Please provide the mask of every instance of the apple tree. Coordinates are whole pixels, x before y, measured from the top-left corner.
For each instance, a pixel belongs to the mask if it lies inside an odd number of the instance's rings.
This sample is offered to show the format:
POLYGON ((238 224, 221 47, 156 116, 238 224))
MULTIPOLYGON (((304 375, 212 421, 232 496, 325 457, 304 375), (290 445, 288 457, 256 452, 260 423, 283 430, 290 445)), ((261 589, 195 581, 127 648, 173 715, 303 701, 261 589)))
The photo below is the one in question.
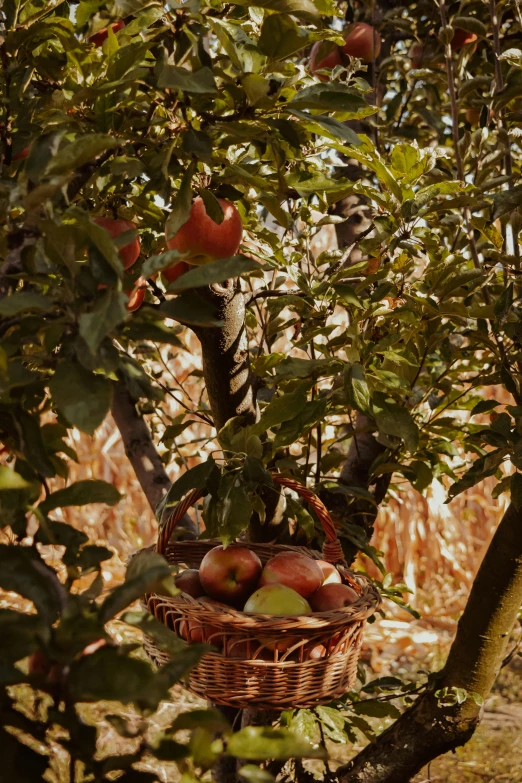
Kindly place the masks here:
MULTIPOLYGON (((361 731, 375 740, 333 775, 342 783, 403 783, 434 757, 470 739, 502 661, 522 599, 520 299, 521 153, 522 18, 518 0, 444 2, 297 0, 146 2, 138 0, 6 0, 0 13, 1 107, 0 425, 2 430, 0 588, 19 597, 0 612, 0 703, 3 762, 0 780, 155 781, 155 763, 175 763, 188 783, 212 768, 218 780, 272 780, 288 761, 292 778, 308 780, 301 758, 324 756, 324 739, 351 743, 361 731), (103 589, 102 565, 112 553, 56 518, 57 508, 119 501, 118 489, 102 481, 67 483, 69 464, 77 458, 68 435, 73 428, 92 435, 111 410, 138 480, 158 519, 191 487, 213 487, 204 519, 208 536, 321 545, 321 531, 305 508, 271 491, 267 470, 277 470, 315 488, 333 513, 349 563, 361 551, 381 566, 371 539, 376 514, 390 487, 421 492, 438 480, 451 498, 490 475, 499 479, 494 494, 511 493, 511 502, 479 571, 445 666, 412 691, 399 683, 390 698, 377 683, 319 710, 292 711, 281 716, 243 714, 211 708, 180 716, 152 741, 145 723, 207 647, 187 646, 147 615, 127 608, 145 591, 159 584, 171 590, 172 573, 162 558, 146 552, 131 560, 124 583, 108 593, 103 589), (167 346, 171 376, 194 333, 203 359, 200 399, 181 393, 183 414, 173 417, 165 401, 172 392, 162 366, 167 346), (123 612, 124 622, 151 635, 173 660, 155 672, 136 652, 136 644, 117 644, 105 626, 123 612), (204 423, 213 452, 171 485, 166 469, 180 449, 198 458, 202 444, 190 434, 193 421, 204 423), (99 754, 99 715, 131 750, 108 755, 99 754), (376 739, 364 715, 385 715, 394 722, 376 739), (107 703, 132 704, 140 720, 131 726, 107 703), (481 392, 499 386, 512 397, 508 406, 481 392), (58 566, 45 556, 52 545, 61 553, 58 566), (60 747, 68 762, 57 770, 55 748, 60 747), (329 238, 317 254, 318 235, 329 238), (97 705, 97 721, 84 705, 97 705)), ((401 604, 406 597, 383 576, 382 593, 401 604)))

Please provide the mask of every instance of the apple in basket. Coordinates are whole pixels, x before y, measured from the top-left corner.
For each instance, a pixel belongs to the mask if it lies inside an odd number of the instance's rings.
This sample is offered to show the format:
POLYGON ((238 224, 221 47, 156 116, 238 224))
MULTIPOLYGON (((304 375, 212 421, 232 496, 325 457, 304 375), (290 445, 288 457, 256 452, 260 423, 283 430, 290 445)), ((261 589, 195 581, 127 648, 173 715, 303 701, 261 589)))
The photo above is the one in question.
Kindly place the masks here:
MULTIPOLYGON (((259 584, 261 588, 273 584, 280 584, 292 589, 305 599, 312 595, 323 583, 323 572, 315 560, 300 553, 290 551, 279 553, 269 560, 264 566, 259 584)), ((288 614, 288 612, 278 612, 278 614, 288 614)))
POLYGON ((205 555, 200 565, 199 574, 202 586, 206 593, 213 598, 231 605, 241 607, 257 586, 262 570, 262 564, 256 553, 246 547, 230 545, 226 549, 222 546, 216 546, 205 555))
MULTIPOLYGON (((179 625, 178 634, 190 644, 202 643, 204 642, 210 644, 215 647, 221 647, 223 644, 223 637, 221 633, 221 629, 209 624, 201 622, 201 620, 192 618, 182 620, 179 625)), ((201 602, 219 605, 219 602, 207 596, 201 596, 201 602)))
POLYGON ((318 589, 310 599, 310 604, 314 612, 326 612, 349 606, 356 602, 360 597, 354 589, 345 584, 330 583, 324 585, 318 589))
MULTIPOLYGON (((312 611, 309 602, 293 589, 282 584, 269 584, 259 588, 256 592, 251 595, 244 607, 244 612, 251 613, 281 616, 285 615, 295 616, 311 614, 312 611)), ((275 642, 259 637, 259 641, 271 650, 285 651, 298 642, 300 637, 286 636, 281 632, 282 640, 275 642)))
POLYGON ((322 572, 323 576, 323 584, 334 583, 341 583, 342 581, 340 573, 334 565, 324 560, 315 561, 320 568, 322 572))
POLYGON ((194 598, 198 598, 204 596, 205 592, 201 583, 199 573, 197 569, 191 569, 191 568, 183 571, 175 577, 175 584, 180 590, 194 598))

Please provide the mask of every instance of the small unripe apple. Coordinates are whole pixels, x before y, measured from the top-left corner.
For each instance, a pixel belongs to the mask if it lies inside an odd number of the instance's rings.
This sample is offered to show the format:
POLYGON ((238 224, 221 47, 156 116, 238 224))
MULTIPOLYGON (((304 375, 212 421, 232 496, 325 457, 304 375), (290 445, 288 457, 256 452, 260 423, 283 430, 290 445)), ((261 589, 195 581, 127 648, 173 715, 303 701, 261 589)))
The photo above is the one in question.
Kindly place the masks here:
POLYGON ((459 51, 463 46, 474 43, 475 44, 472 50, 473 53, 476 50, 478 37, 476 34, 469 31, 458 28, 455 32, 451 41, 451 47, 453 51, 459 51))
POLYGON ((481 111, 475 108, 467 108, 465 113, 465 117, 466 121, 472 125, 478 125, 480 118, 481 111))
POLYGON ((310 604, 314 612, 325 612, 349 606, 356 602, 360 597, 354 589, 345 584, 330 583, 324 585, 318 589, 310 599, 310 604))
POLYGON ((362 22, 351 24, 344 32, 345 43, 342 49, 345 54, 361 59, 365 63, 372 63, 374 56, 378 58, 381 48, 381 39, 379 33, 372 26, 362 22))
POLYGON ((186 261, 193 265, 202 265, 220 259, 224 259, 236 254, 241 241, 243 229, 240 215, 234 204, 223 199, 218 199, 224 214, 223 221, 219 225, 207 214, 204 202, 201 197, 197 197, 193 202, 188 220, 172 237, 166 236, 168 248, 177 250, 181 253, 188 253, 186 261))
POLYGON ((329 583, 341 583, 342 581, 340 573, 334 565, 324 560, 317 560, 316 562, 319 566, 322 572, 323 576, 323 585, 329 583))
MULTIPOLYGON (((108 28, 104 28, 91 36, 87 39, 97 47, 101 46, 108 36, 108 28)), ((109 26, 115 34, 126 26, 124 20, 119 20, 112 23, 109 26)))
POLYGON ((317 71, 325 68, 332 69, 338 65, 342 64, 341 49, 337 46, 318 61, 317 60, 319 49, 324 42, 318 41, 312 47, 310 55, 310 72, 317 77, 320 81, 325 82, 329 81, 328 75, 322 74, 316 74, 317 71))
POLYGON ((281 552, 269 560, 265 565, 259 583, 260 587, 272 584, 279 584, 287 586, 306 599, 315 592, 323 583, 323 573, 315 560, 300 553, 290 551, 288 552, 281 552))
POLYGON ((262 564, 256 553, 244 546, 230 545, 226 549, 222 546, 216 546, 205 555, 200 565, 199 574, 202 586, 206 593, 219 601, 237 606, 242 606, 244 602, 257 586, 262 569, 262 564))
POLYGON ((187 263, 182 260, 174 265, 163 270, 162 273, 166 280, 170 283, 175 281, 181 276, 190 270, 191 266, 187 263))
MULTIPOLYGON (((132 222, 121 219, 116 219, 105 217, 95 217, 93 222, 105 229, 110 235, 113 240, 121 234, 136 229, 136 227, 132 222)), ((141 245, 139 237, 137 237, 125 246, 119 248, 119 254, 125 269, 129 269, 136 261, 140 255, 141 245)))
POLYGON ((205 595, 204 589, 201 583, 199 573, 197 569, 186 569, 175 577, 175 584, 180 590, 194 598, 198 598, 205 595))

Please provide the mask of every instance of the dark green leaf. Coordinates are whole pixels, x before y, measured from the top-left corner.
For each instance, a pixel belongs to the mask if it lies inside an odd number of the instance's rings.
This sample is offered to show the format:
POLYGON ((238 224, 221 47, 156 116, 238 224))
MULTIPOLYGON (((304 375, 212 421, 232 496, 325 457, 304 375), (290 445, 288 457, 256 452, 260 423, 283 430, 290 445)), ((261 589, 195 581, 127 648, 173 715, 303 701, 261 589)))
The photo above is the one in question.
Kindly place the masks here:
POLYGON ((85 342, 94 355, 97 351, 103 340, 125 319, 128 314, 126 307, 128 299, 125 293, 112 289, 108 289, 98 298, 91 312, 82 314, 79 318, 79 331, 85 342))
POLYGON ((293 418, 302 411, 307 401, 307 396, 309 384, 305 383, 300 385, 293 391, 274 398, 264 409, 258 422, 250 427, 250 433, 260 435, 285 421, 293 418))
POLYGON ((250 272, 259 270, 260 266, 259 262, 241 255, 237 255, 227 259, 222 259, 203 265, 194 267, 185 273, 168 287, 169 292, 180 292, 188 289, 205 286, 224 281, 231 278, 246 275, 250 272))
POLYGON ((74 172, 81 166, 98 157, 101 153, 122 145, 123 140, 114 138, 113 136, 102 134, 88 134, 86 133, 79 136, 76 140, 61 147, 57 154, 53 157, 47 167, 46 172, 49 175, 53 175, 66 174, 70 172, 74 172))
POLYGON ((113 485, 101 480, 82 480, 76 482, 68 487, 51 493, 40 505, 40 510, 46 514, 53 509, 68 506, 80 506, 92 503, 103 503, 113 507, 122 497, 113 485))
POLYGON ((0 301, 0 316, 11 317, 20 313, 28 311, 34 311, 43 312, 52 310, 54 306, 52 299, 30 291, 19 291, 8 296, 4 296, 0 301))
POLYGON ((160 307, 160 312, 165 316, 191 326, 212 327, 219 327, 223 325, 223 321, 217 317, 216 305, 205 299, 197 293, 193 291, 186 291, 174 299, 163 302, 160 307))
POLYGON ((364 413, 370 412, 370 394, 364 369, 361 364, 356 362, 352 364, 347 364, 344 374, 344 388, 348 404, 353 408, 364 413))
POLYGON ((166 64, 161 68, 158 80, 158 87, 179 90, 192 94, 213 94, 217 92, 217 88, 212 70, 208 67, 204 67, 194 72, 189 71, 184 68, 168 64, 166 64))
POLYGON ((72 425, 89 434, 93 434, 97 427, 101 424, 109 410, 112 397, 112 388, 110 382, 102 376, 90 372, 73 360, 58 363, 56 371, 49 384, 50 389, 54 402, 72 425))

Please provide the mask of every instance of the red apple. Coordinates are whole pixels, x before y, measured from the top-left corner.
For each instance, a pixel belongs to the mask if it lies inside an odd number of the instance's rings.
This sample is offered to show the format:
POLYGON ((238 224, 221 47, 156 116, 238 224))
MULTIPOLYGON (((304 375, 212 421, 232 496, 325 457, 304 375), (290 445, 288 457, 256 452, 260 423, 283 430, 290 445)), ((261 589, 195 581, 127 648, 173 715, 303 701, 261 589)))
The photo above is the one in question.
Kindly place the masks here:
MULTIPOLYGON (((88 40, 91 42, 97 47, 101 46, 108 36, 108 28, 104 28, 88 38, 88 40)), ((118 20, 118 21, 111 23, 110 27, 115 34, 126 26, 124 20, 118 20)))
POLYGON ((310 72, 317 77, 320 81, 325 82, 329 81, 328 76, 323 74, 316 74, 317 71, 324 68, 331 69, 338 65, 342 64, 341 50, 337 46, 323 57, 320 61, 317 61, 318 52, 323 42, 319 41, 312 46, 310 57, 310 72))
MULTIPOLYGON (((95 217, 93 222, 105 229, 110 235, 114 239, 123 233, 136 229, 136 226, 130 221, 105 217, 95 217)), ((128 244, 119 248, 119 253, 125 270, 129 269, 136 261, 140 255, 141 245, 139 237, 137 237, 128 244)))
POLYGON ((266 563, 261 576, 259 585, 281 584, 293 589, 300 595, 307 598, 315 592, 323 583, 323 574, 317 562, 311 558, 297 552, 288 551, 279 553, 266 563))
POLYGON ((181 590, 194 598, 198 598, 205 595, 205 592, 201 584, 199 573, 197 569, 186 569, 175 577, 175 585, 181 590))
POLYGON ((342 50, 345 54, 361 59, 364 63, 372 63, 374 52, 377 58, 381 49, 381 39, 379 33, 371 26, 365 23, 360 22, 350 25, 344 32, 345 43, 342 50))
POLYGON ((201 583, 205 592, 213 598, 240 607, 257 586, 262 569, 262 564, 256 553, 246 547, 235 545, 229 545, 226 549, 222 546, 215 547, 206 554, 201 562, 199 572, 201 583))
POLYGON ((356 602, 360 597, 354 589, 345 584, 330 583, 324 585, 318 589, 310 599, 310 604, 314 612, 325 612, 349 606, 356 602))
POLYGON ((177 249, 181 253, 188 253, 187 262, 194 265, 202 265, 218 259, 224 259, 236 254, 241 241, 243 228, 241 218, 237 209, 233 204, 223 199, 218 199, 224 214, 224 218, 220 225, 216 223, 207 215, 204 202, 200 196, 194 200, 187 222, 171 237, 166 236, 168 249, 177 249))
POLYGON ((453 51, 459 51, 463 46, 474 43, 475 44, 472 50, 473 53, 476 49, 478 37, 476 34, 469 31, 457 28, 451 41, 451 47, 453 51))
POLYGON ((316 562, 319 566, 322 572, 323 576, 323 584, 332 583, 342 583, 341 575, 335 566, 328 562, 324 560, 317 560, 316 562))
POLYGON ((141 277, 136 281, 134 289, 125 292, 129 298, 127 305, 127 309, 129 312, 133 312, 139 309, 145 299, 147 284, 146 278, 141 277))
POLYGON ((169 283, 176 281, 180 276, 189 271, 191 267, 188 263, 181 261, 170 267, 164 269, 162 273, 163 275, 169 283))
POLYGON ((183 620, 180 622, 178 632, 181 637, 190 644, 203 643, 205 640, 205 636, 203 624, 197 620, 189 619, 191 620, 183 620))

